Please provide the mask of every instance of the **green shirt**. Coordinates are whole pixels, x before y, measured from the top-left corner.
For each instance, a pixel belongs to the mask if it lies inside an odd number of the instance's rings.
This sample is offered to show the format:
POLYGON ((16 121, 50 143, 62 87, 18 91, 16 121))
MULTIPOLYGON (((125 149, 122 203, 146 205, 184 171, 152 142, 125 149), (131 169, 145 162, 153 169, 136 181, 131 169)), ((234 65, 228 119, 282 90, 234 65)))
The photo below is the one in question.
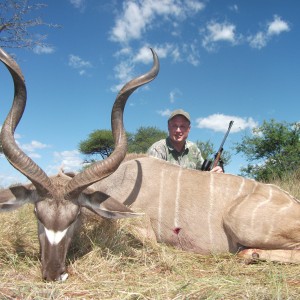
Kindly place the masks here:
POLYGON ((198 169, 200 170, 204 160, 199 149, 196 144, 186 140, 185 146, 183 151, 179 153, 171 144, 169 137, 159 141, 155 143, 148 149, 147 154, 154 157, 171 162, 172 163, 187 168, 194 169, 198 169))

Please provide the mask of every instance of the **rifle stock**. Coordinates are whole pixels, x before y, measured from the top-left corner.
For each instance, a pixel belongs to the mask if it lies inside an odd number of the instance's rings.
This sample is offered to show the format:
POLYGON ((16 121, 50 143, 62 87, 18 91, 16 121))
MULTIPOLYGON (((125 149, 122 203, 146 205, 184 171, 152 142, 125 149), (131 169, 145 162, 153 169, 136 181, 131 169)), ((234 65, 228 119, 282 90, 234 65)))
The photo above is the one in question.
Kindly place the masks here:
MULTIPOLYGON (((211 168, 212 169, 217 166, 218 166, 221 159, 221 155, 223 151, 223 147, 222 150, 220 150, 216 153, 214 161, 211 168)), ((222 167, 223 169, 223 166, 222 167)))

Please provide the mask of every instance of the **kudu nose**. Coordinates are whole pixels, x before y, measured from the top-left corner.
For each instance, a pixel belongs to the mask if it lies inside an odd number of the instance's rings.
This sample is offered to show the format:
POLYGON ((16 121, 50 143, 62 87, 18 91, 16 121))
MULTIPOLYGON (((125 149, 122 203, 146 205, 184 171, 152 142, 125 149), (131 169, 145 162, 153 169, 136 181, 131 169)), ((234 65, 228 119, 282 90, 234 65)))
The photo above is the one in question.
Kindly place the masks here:
POLYGON ((65 269, 66 268, 58 268, 54 270, 45 270, 43 273, 43 280, 46 281, 59 281, 63 282, 64 281, 68 278, 68 274, 65 269))
POLYGON ((59 275, 55 275, 51 274, 44 275, 43 280, 46 281, 57 281, 64 282, 66 279, 67 281, 68 275, 69 277, 68 273, 64 272, 59 275))

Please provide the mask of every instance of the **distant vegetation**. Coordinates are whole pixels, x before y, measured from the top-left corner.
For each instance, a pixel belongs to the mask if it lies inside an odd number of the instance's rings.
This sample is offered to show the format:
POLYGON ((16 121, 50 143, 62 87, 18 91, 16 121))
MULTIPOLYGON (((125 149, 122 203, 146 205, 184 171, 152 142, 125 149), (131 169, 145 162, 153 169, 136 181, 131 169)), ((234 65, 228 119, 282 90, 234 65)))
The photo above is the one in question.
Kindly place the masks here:
POLYGON ((253 129, 253 134, 250 136, 244 136, 241 142, 236 145, 237 152, 244 154, 249 164, 241 169, 241 175, 253 178, 259 181, 269 182, 278 178, 283 179, 288 175, 289 178, 295 171, 299 170, 300 162, 300 123, 294 122, 295 123, 279 122, 272 120, 270 122, 264 121, 261 126, 253 129))
MULTIPOLYGON (((83 154, 87 156, 87 162, 93 162, 100 159, 99 155, 103 159, 111 154, 114 149, 114 142, 111 130, 96 130, 89 134, 88 138, 84 140, 79 143, 79 151, 83 154)), ((128 153, 146 153, 148 148, 155 142, 159 140, 167 137, 168 133, 159 129, 155 127, 145 127, 141 126, 143 127, 139 127, 135 133, 131 133, 127 132, 128 144, 128 153)))
MULTIPOLYGON (((79 143, 79 150, 82 154, 86 155, 86 162, 93 162, 98 160, 101 158, 103 159, 111 154, 114 148, 114 142, 111 130, 95 130, 89 134, 87 139, 84 140, 79 143)), ((162 139, 164 139, 168 136, 167 132, 151 126, 147 127, 139 127, 135 133, 131 133, 127 132, 128 140, 128 153, 146 153, 149 147, 154 143, 162 139)), ((213 155, 218 151, 210 141, 205 142, 199 141, 195 141, 200 150, 204 159, 214 159, 213 155)), ((231 155, 228 151, 224 150, 222 156, 222 160, 226 166, 230 161, 231 155)))
MULTIPOLYGON (((143 225, 143 218, 129 219, 116 221, 102 220, 92 216, 86 218, 82 231, 75 240, 68 256, 70 277, 65 283, 45 283, 41 281, 37 232, 37 227, 32 206, 26 205, 16 211, 1 214, 0 223, 0 299, 55 299, 59 300, 74 299, 224 299, 298 299, 300 288, 299 276, 300 272, 300 265, 295 265, 264 262, 248 265, 234 255, 229 254, 220 256, 204 256, 178 250, 163 244, 153 244, 143 239, 135 228, 136 224, 143 225)), ((300 199, 299 172, 295 172, 287 177, 276 181, 276 183, 300 199)))
MULTIPOLYGON (((273 120, 268 121, 264 121, 260 127, 254 128, 251 135, 245 135, 234 147, 235 152, 243 154, 249 164, 241 168, 241 176, 253 178, 259 181, 269 182, 278 178, 283 178, 286 174, 290 175, 298 169, 300 165, 300 123, 294 122, 295 123, 279 122, 273 120)), ((92 162, 98 159, 99 153, 103 159, 112 152, 114 147, 114 143, 112 135, 109 130, 96 130, 90 134, 88 138, 80 143, 79 147, 79 151, 88 156, 87 161, 92 162)), ((168 133, 166 131, 162 131, 155 127, 140 127, 136 133, 127 133, 128 137, 128 152, 145 153, 154 142, 167 137, 168 133)), ((204 158, 213 159, 213 155, 219 150, 209 141, 195 141, 201 151, 204 158)), ((225 149, 223 152, 222 157, 225 166, 229 164, 231 160, 234 160, 234 155, 225 149)))

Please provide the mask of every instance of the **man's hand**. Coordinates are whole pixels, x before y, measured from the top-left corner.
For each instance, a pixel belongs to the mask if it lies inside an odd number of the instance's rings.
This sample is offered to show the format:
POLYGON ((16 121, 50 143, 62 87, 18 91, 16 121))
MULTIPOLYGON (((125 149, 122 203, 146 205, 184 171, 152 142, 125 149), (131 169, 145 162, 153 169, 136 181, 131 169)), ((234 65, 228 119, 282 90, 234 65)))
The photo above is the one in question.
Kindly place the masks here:
POLYGON ((223 169, 219 166, 214 167, 211 171, 211 172, 222 173, 223 173, 223 169))

